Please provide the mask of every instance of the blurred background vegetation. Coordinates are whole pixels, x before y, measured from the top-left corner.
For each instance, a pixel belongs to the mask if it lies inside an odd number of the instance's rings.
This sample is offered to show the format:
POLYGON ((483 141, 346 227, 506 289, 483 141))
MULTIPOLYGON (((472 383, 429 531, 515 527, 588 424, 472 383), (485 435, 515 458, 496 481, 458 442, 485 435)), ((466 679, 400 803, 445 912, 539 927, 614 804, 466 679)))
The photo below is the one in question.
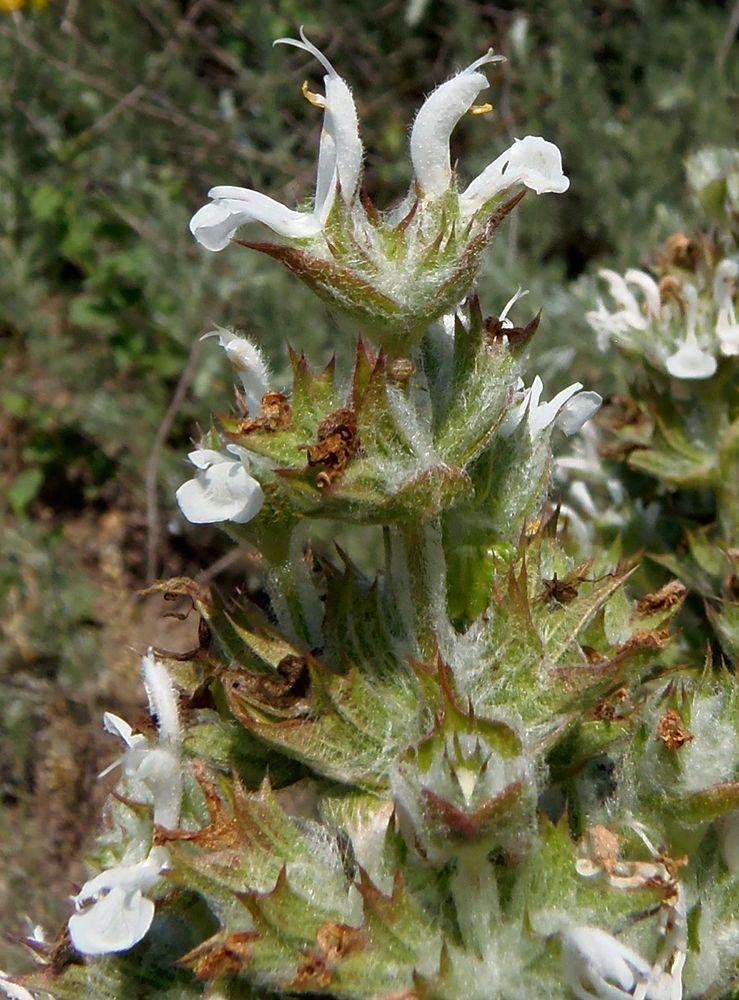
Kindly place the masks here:
MULTIPOLYGON (((694 227, 697 216, 686 194, 684 159, 702 146, 734 144, 739 80, 735 44, 739 4, 706 0, 529 0, 497 4, 472 0, 333 0, 125 0, 0 0, 0 428, 4 457, 0 470, 0 679, 0 933, 23 933, 23 914, 55 924, 64 918, 63 896, 101 799, 94 775, 116 750, 99 732, 103 707, 136 721, 139 653, 149 645, 188 647, 187 623, 174 624, 135 593, 156 575, 199 574, 228 586, 249 570, 216 530, 190 531, 177 513, 172 492, 187 475, 184 455, 214 411, 231 406, 231 376, 216 343, 198 339, 216 324, 235 326, 260 342, 273 362, 276 384, 284 377, 286 339, 319 363, 336 351, 345 364, 353 338, 277 264, 237 248, 209 256, 191 240, 186 223, 213 184, 242 184, 296 205, 312 193, 320 113, 302 101, 303 78, 321 82, 309 57, 271 44, 302 25, 353 86, 367 150, 365 185, 380 208, 402 196, 411 180, 406 135, 416 107, 433 86, 492 46, 509 60, 490 72, 495 115, 463 121, 452 148, 465 179, 474 175, 517 136, 539 134, 559 144, 572 185, 566 197, 527 198, 490 253, 480 287, 485 310, 497 313, 518 284, 531 289, 530 309, 545 311, 533 364, 550 385, 577 377, 602 391, 609 378, 583 319, 598 267, 638 266, 669 233, 694 227)), ((12 945, 1 943, 0 966, 18 965, 12 945)))

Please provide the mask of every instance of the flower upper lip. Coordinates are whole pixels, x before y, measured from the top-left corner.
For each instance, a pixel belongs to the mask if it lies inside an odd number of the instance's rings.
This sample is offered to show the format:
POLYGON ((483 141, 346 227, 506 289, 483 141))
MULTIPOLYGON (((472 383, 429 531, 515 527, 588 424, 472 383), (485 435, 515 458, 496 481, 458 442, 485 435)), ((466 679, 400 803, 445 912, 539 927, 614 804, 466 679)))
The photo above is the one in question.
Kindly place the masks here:
POLYGON ((448 81, 437 87, 428 97, 418 112, 412 129, 410 142, 411 156, 417 184, 422 195, 431 198, 438 197, 450 187, 452 177, 449 143, 451 133, 462 116, 469 110, 480 91, 490 86, 487 79, 478 69, 482 65, 501 61, 505 58, 490 51, 448 81))

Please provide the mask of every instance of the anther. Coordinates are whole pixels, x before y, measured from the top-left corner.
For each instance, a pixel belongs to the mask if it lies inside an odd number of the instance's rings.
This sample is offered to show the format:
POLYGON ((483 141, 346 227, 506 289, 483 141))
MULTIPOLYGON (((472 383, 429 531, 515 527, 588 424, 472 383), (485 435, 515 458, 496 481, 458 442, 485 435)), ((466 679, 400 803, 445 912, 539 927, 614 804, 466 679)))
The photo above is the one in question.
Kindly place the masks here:
POLYGON ((304 98, 313 106, 323 109, 326 107, 326 100, 324 96, 311 91, 309 88, 309 84, 307 80, 303 82, 301 89, 304 98))

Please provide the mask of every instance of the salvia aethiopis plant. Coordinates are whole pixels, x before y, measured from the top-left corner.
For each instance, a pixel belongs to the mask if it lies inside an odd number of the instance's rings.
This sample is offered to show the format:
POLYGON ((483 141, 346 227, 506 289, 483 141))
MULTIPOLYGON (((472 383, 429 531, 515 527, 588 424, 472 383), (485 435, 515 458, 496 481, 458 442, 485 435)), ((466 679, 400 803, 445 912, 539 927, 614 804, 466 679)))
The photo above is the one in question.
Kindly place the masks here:
MULTIPOLYGON (((431 92, 410 132, 414 185, 402 206, 383 214, 360 191, 362 152, 351 91, 326 58, 303 36, 285 41, 315 56, 325 72, 323 93, 304 92, 323 113, 315 200, 299 211, 245 188, 216 187, 190 228, 208 250, 224 250, 240 225, 262 223, 280 242, 243 242, 278 259, 357 325, 356 362, 347 379, 293 354, 291 391, 275 386, 257 347, 233 330, 215 331, 234 371, 238 406, 219 418, 190 456, 194 474, 176 493, 180 509, 191 523, 217 523, 261 554, 264 584, 258 599, 225 599, 185 578, 157 582, 152 590, 189 599, 200 618, 199 646, 185 657, 150 651, 141 668, 153 720, 139 730, 110 713, 103 724, 118 748, 118 785, 91 856, 89 880, 75 892, 68 924, 54 940, 28 939, 41 965, 2 989, 12 998, 51 996, 57 1000, 321 997, 366 1000, 669 1000, 731 996, 739 948, 739 696, 727 652, 708 661, 675 656, 670 624, 687 594, 678 579, 653 593, 632 594, 633 558, 572 531, 549 496, 554 435, 579 435, 602 401, 577 382, 548 399, 542 379, 525 373, 526 349, 540 318, 519 319, 521 292, 487 318, 475 294, 475 275, 484 248, 527 190, 564 192, 568 185, 557 148, 540 137, 522 137, 467 185, 450 165, 449 134, 486 86, 491 52, 431 92), (312 525, 344 525, 345 548, 312 542, 312 525)), ((629 348, 646 324, 660 325, 643 350, 678 401, 688 356, 720 379, 695 411, 715 436, 703 438, 654 415, 652 435, 679 434, 677 453, 688 450, 691 482, 720 494, 721 543, 732 529, 729 484, 711 464, 714 445, 736 465, 726 401, 732 352, 731 257, 713 259, 693 294, 639 277, 647 310, 617 278, 619 336, 629 348)), ((648 439, 642 450, 656 466, 662 445, 648 439)))

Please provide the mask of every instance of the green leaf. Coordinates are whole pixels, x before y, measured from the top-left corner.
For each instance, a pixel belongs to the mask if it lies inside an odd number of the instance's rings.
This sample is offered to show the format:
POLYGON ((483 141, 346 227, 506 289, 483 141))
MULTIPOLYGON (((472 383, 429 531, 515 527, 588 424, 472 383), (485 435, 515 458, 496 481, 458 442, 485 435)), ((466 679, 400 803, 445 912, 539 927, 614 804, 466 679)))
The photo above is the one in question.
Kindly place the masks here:
POLYGON ((13 481, 7 490, 6 498, 12 509, 17 516, 23 514, 32 501, 36 498, 44 481, 44 474, 40 466, 32 466, 23 470, 13 481))

